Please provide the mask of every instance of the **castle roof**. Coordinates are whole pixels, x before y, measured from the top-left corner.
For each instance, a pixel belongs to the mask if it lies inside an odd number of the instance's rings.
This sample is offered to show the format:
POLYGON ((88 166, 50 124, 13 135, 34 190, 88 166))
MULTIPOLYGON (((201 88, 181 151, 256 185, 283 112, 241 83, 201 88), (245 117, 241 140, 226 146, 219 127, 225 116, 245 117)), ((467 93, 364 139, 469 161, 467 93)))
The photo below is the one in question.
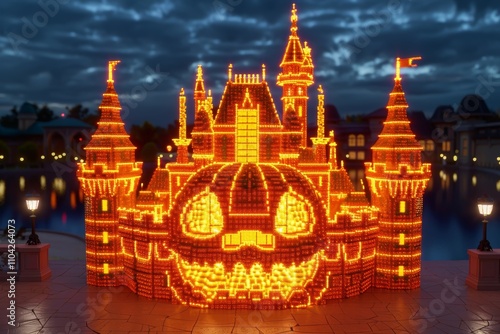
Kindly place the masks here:
POLYGON ((240 108, 242 108, 246 93, 248 92, 253 108, 256 108, 258 103, 260 109, 259 118, 259 124, 262 125, 282 125, 281 124, 267 81, 264 80, 258 83, 245 83, 245 80, 241 83, 229 81, 226 86, 221 100, 215 120, 215 125, 230 125, 236 123, 236 104, 240 108))

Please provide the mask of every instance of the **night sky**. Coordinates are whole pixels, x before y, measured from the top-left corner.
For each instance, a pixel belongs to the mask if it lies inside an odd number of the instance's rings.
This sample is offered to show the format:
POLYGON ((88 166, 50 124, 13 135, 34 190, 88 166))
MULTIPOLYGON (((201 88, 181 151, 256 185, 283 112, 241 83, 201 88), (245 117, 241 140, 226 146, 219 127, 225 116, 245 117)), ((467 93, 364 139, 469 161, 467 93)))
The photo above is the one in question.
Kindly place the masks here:
MULTIPOLYGON (((218 104, 227 78, 227 65, 233 63, 235 73, 260 73, 262 62, 267 65, 268 78, 278 110, 281 110, 280 91, 274 82, 289 34, 291 1, 251 0, 178 0, 124 1, 10 0, 0 2, 0 71, 2 82, 0 90, 0 114, 8 113, 12 106, 28 101, 41 105, 47 104, 59 114, 66 107, 80 103, 95 111, 105 89, 108 60, 121 59, 115 73, 116 87, 125 110, 123 116, 127 126, 148 120, 164 127, 177 118, 177 93, 184 86, 188 96, 188 112, 192 114, 192 94, 197 64, 204 66, 206 88, 213 89, 214 104, 218 104)), ((296 0, 299 20, 299 35, 302 42, 307 41, 312 49, 316 84, 322 84, 325 90, 326 102, 337 106, 341 115, 367 113, 386 105, 393 82, 395 57, 423 56, 417 68, 403 70, 403 84, 411 110, 423 110, 429 117, 437 106, 445 104, 457 105, 465 94, 474 93, 481 95, 492 110, 500 110, 500 10, 497 1, 472 1, 360 0, 342 1, 320 0, 296 0)), ((316 88, 310 92, 310 111, 316 102, 316 88)))

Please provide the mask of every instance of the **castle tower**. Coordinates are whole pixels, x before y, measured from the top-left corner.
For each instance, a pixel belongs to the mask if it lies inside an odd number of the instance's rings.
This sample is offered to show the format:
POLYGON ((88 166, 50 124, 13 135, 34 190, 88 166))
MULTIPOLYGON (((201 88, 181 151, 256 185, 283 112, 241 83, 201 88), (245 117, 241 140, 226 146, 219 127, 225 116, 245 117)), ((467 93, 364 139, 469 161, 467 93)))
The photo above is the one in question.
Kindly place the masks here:
POLYGON ((410 127, 410 122, 407 116, 407 104, 401 84, 400 67, 408 67, 415 66, 412 61, 421 57, 404 59, 397 58, 395 84, 389 98, 387 119, 377 141, 372 148, 373 154, 373 163, 366 163, 366 176, 372 199, 372 204, 380 209, 380 217, 379 232, 376 251, 376 265, 375 286, 380 288, 399 289, 411 289, 420 287, 422 218, 423 195, 427 182, 430 177, 430 165, 421 163, 421 155, 422 149, 410 127))
POLYGON ((194 126, 191 134, 192 138, 193 158, 196 166, 199 167, 209 164, 213 161, 214 151, 213 143, 214 139, 213 126, 213 116, 212 112, 213 104, 212 96, 210 90, 208 98, 206 97, 204 85, 203 73, 201 65, 198 65, 197 76, 195 84, 194 96, 195 104, 195 115, 194 126))
POLYGON ((311 55, 311 48, 305 43, 303 47, 297 33, 298 28, 297 25, 298 18, 295 4, 293 4, 291 19, 291 32, 280 67, 283 69, 277 78, 277 85, 283 87, 282 97, 283 115, 291 108, 294 110, 300 123, 301 131, 301 140, 300 147, 307 147, 307 107, 308 95, 307 90, 309 86, 313 84, 313 65, 311 55))
POLYGON ((85 195, 85 214, 87 283, 91 285, 104 286, 113 286, 120 285, 120 276, 123 270, 123 262, 118 227, 118 208, 129 208, 135 206, 135 194, 142 170, 141 165, 135 162, 135 153, 136 147, 131 143, 120 115, 121 107, 118 97, 114 87, 113 72, 119 61, 110 61, 108 65, 108 74, 107 87, 100 106, 101 116, 96 130, 86 148, 86 162, 79 164, 77 175, 85 195))

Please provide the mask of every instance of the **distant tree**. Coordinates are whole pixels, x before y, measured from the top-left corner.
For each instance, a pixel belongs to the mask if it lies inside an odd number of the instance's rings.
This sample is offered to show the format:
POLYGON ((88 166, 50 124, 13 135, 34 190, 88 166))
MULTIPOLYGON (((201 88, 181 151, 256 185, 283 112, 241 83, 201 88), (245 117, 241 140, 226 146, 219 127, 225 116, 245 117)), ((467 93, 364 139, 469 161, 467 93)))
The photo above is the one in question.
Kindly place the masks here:
POLYGON ((1 125, 8 128, 13 128, 17 129, 18 127, 18 115, 17 106, 12 106, 14 107, 10 110, 10 114, 2 116, 0 119, 0 125, 1 125))
POLYGON ((24 162, 28 164, 33 164, 38 162, 39 160, 39 149, 37 143, 30 141, 28 141, 19 146, 18 151, 18 160, 21 156, 22 157, 24 158, 24 162))
POLYGON ((37 121, 43 122, 47 122, 52 120, 56 118, 56 117, 54 114, 53 110, 49 109, 47 105, 44 105, 42 108, 37 111, 37 121))
POLYGON ((89 112, 88 108, 84 108, 81 104, 78 104, 72 107, 73 108, 66 107, 67 113, 67 117, 71 118, 75 118, 81 120, 85 119, 89 112))
POLYGON ((82 120, 95 128, 97 127, 97 124, 101 116, 101 112, 102 111, 98 110, 94 113, 90 113, 85 116, 82 120))
POLYGON ((141 157, 143 162, 155 162, 157 158, 158 149, 157 145, 153 142, 148 142, 142 147, 141 152, 141 157))

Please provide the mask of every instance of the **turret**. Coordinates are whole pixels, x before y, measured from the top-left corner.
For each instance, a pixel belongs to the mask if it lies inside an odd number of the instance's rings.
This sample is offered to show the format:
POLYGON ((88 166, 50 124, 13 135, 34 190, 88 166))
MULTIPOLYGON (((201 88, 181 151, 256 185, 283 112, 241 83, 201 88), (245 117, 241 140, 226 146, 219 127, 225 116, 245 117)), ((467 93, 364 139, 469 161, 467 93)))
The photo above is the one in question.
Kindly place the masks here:
POLYGON ((308 95, 307 90, 309 86, 313 84, 313 65, 311 55, 311 48, 305 43, 303 48, 297 32, 298 28, 297 23, 298 21, 297 10, 294 3, 293 5, 291 19, 290 36, 280 66, 282 70, 277 79, 277 85, 283 87, 282 97, 283 115, 288 111, 290 103, 292 105, 300 124, 301 138, 300 147, 307 147, 307 107, 308 95))
POLYGON ((408 67, 413 66, 412 61, 419 58, 396 59, 396 68, 395 85, 390 95, 387 107, 388 113, 383 129, 377 141, 372 148, 373 154, 373 163, 366 163, 366 176, 371 194, 372 204, 380 209, 380 222, 376 256, 376 273, 375 286, 380 288, 399 289, 411 289, 420 286, 422 217, 423 194, 430 175, 430 165, 421 163, 421 156, 422 148, 416 140, 407 116, 407 104, 401 84, 400 67, 408 67))
POLYGON ((203 72, 202 65, 198 65, 197 71, 197 75, 195 83, 194 93, 195 113, 198 112, 199 108, 203 105, 206 99, 205 87, 204 86, 203 72))
POLYGON ((123 271, 123 257, 118 228, 119 208, 126 208, 135 206, 135 196, 142 169, 140 163, 135 162, 135 147, 131 142, 127 133, 120 115, 121 107, 117 94, 114 87, 113 72, 119 61, 110 61, 108 65, 108 74, 107 87, 100 106, 101 116, 97 124, 97 129, 85 149, 86 153, 86 162, 79 164, 77 175, 86 198, 85 203, 85 216, 87 279, 88 284, 100 286, 115 286, 121 284, 120 277, 123 271))

